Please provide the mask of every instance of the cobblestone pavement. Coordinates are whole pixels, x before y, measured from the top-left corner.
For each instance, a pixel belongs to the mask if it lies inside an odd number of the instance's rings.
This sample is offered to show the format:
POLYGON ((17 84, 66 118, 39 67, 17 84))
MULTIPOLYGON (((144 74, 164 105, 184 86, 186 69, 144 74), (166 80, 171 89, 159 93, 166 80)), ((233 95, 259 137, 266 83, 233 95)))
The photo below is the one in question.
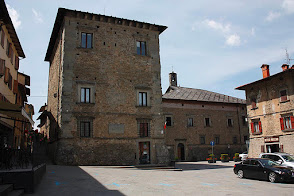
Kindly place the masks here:
POLYGON ((168 195, 277 195, 294 195, 294 183, 272 183, 265 181, 246 179, 238 179, 233 172, 233 162, 227 163, 208 164, 207 162, 185 162, 176 164, 176 167, 182 168, 184 171, 178 171, 159 169, 137 168, 131 167, 127 168, 111 167, 85 166, 76 167, 74 166, 66 166, 48 165, 46 172, 34 195, 61 195, 65 196, 68 195, 72 196, 77 195, 168 195))

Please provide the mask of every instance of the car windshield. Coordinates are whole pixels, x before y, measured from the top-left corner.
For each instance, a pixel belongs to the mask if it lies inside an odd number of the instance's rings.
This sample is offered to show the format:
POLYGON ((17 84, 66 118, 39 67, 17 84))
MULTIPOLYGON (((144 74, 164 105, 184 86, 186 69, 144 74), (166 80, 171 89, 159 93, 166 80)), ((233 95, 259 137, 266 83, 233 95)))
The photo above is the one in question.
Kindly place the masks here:
POLYGON ((261 162, 263 166, 279 166, 279 164, 271 160, 260 160, 260 162, 261 162))
POLYGON ((281 156, 287 161, 285 162, 294 162, 294 156, 290 155, 285 155, 281 156))

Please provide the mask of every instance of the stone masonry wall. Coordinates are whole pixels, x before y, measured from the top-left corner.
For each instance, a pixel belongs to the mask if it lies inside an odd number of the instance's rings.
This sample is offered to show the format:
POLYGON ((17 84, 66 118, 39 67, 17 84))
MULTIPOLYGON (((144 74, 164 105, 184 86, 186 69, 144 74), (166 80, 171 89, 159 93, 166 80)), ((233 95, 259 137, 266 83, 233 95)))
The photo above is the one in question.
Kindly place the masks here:
POLYGON ((193 161, 205 160, 212 151, 210 141, 214 141, 216 136, 220 137, 219 144, 214 145, 214 154, 219 158, 221 153, 228 153, 233 157, 235 152, 241 153, 246 150, 244 136, 248 136, 248 129, 247 124, 243 125, 242 120, 242 116, 246 116, 246 105, 214 103, 188 103, 179 101, 163 100, 163 107, 164 115, 172 116, 173 122, 172 126, 167 126, 166 131, 166 143, 171 150, 172 147, 173 159, 177 158, 177 146, 179 143, 183 143, 185 147, 186 160, 193 161), (205 118, 211 118, 211 126, 206 128, 205 124, 205 118), (188 118, 193 118, 193 127, 187 127, 188 118), (229 127, 227 123, 228 118, 233 119, 233 126, 229 127), (205 136, 205 144, 200 144, 200 136, 205 136), (233 144, 233 137, 237 137, 237 144, 233 144))
MULTIPOLYGON (((76 16, 64 16, 64 46, 58 45, 50 68, 50 77, 57 78, 58 61, 62 58, 62 73, 60 105, 60 139, 57 146, 57 164, 99 164, 103 165, 114 164, 138 164, 139 151, 138 142, 149 141, 151 152, 151 163, 163 163, 164 153, 159 153, 163 148, 164 136, 161 132, 163 125, 161 102, 161 92, 159 46, 159 32, 151 30, 87 19, 76 16), (93 130, 90 138, 81 138, 78 131, 78 121, 85 118, 93 120, 93 130), (137 123, 137 119, 150 119, 150 137, 144 138, 139 138, 137 123), (147 91, 149 95, 150 107, 137 107, 137 93, 141 90, 147 91), (92 89, 91 103, 80 103, 79 92, 83 85, 92 89), (81 48, 81 32, 93 34, 93 49, 81 48), (136 41, 147 41, 147 56, 136 55, 136 41), (109 124, 124 124, 124 133, 109 133, 109 124), (59 50, 63 52, 63 56, 59 54, 59 50), (60 50, 58 47, 65 47, 60 50)), ((56 89, 57 83, 50 82, 48 96, 52 97, 56 89)), ((57 111, 56 101, 52 98, 48 98, 48 107, 57 111)))

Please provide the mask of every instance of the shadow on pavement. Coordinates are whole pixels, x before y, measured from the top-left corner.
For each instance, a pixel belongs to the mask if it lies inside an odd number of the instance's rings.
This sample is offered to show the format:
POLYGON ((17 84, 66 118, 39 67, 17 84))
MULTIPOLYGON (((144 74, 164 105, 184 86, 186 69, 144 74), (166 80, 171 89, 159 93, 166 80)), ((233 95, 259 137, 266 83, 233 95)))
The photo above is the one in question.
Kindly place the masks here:
POLYGON ((233 166, 228 165, 224 165, 208 164, 198 164, 200 163, 194 164, 188 164, 182 163, 184 164, 178 163, 176 163, 175 166, 175 168, 182 169, 183 171, 188 170, 196 170, 213 169, 229 168, 233 168, 233 166))
POLYGON ((51 165, 47 165, 47 169, 46 173, 40 183, 35 190, 35 194, 27 194, 30 195, 38 195, 47 196, 45 195, 63 196, 68 195, 72 196, 79 195, 85 195, 89 196, 96 195, 101 195, 122 196, 123 194, 116 190, 109 190, 97 180, 83 170, 77 166, 67 166, 51 165))

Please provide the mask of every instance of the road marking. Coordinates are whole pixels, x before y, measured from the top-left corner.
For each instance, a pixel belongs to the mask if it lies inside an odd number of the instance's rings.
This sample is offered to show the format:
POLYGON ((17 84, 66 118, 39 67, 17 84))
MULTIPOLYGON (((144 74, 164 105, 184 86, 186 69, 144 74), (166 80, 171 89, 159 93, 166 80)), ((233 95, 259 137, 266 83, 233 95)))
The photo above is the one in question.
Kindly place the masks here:
POLYGON ((158 185, 166 186, 170 187, 175 185, 176 184, 171 184, 159 183, 158 185))
POLYGON ((252 184, 246 183, 240 183, 238 184, 243 185, 252 186, 252 184))
POLYGON ((108 185, 113 185, 119 187, 122 185, 130 185, 128 184, 121 184, 113 183, 111 184, 105 184, 108 185))
POLYGON ((219 184, 214 184, 206 183, 202 183, 202 185, 207 186, 215 186, 219 184))

